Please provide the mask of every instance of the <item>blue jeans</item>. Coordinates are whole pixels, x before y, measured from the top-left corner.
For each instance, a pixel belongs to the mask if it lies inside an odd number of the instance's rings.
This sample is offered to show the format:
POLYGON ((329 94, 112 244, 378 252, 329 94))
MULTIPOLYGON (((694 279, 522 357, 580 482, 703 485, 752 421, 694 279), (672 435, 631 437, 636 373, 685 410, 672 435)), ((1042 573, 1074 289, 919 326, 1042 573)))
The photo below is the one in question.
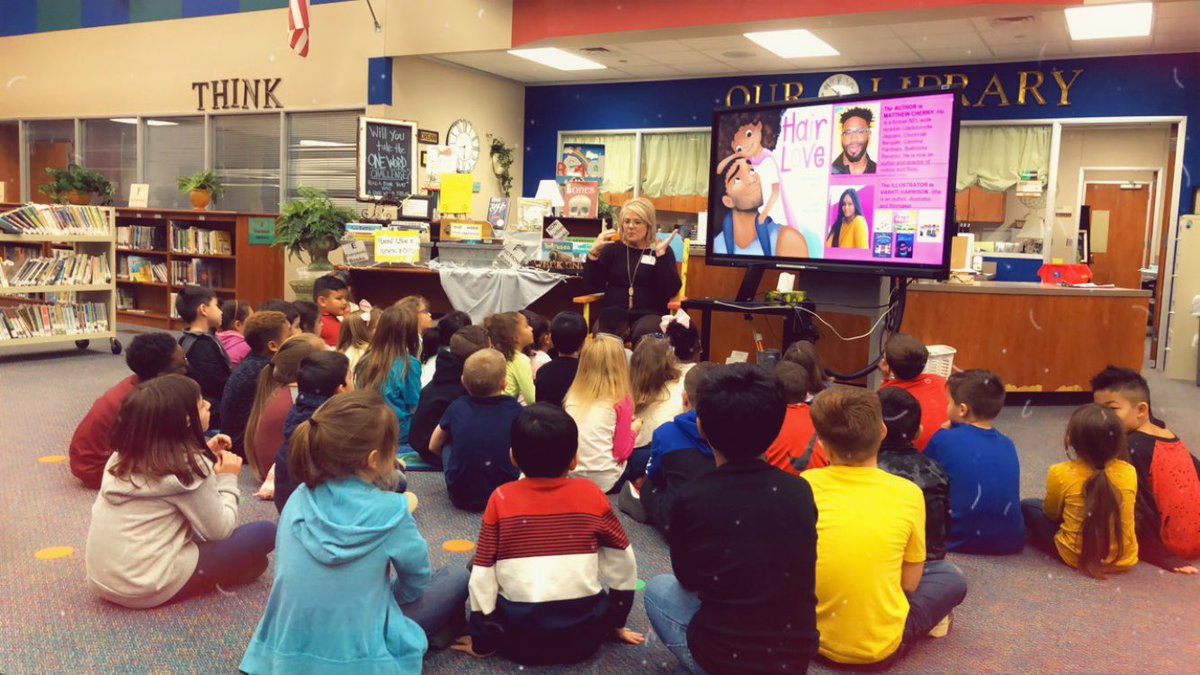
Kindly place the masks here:
POLYGON ((687 643, 687 633, 689 624, 700 607, 700 600, 696 594, 685 589, 674 575, 667 574, 653 577, 646 585, 644 592, 644 606, 654 632, 668 649, 674 654, 681 667, 696 675, 704 675, 705 671, 694 660, 687 643))
POLYGON ((196 568, 188 581, 172 598, 172 602, 182 600, 209 592, 218 586, 231 587, 250 583, 263 574, 268 564, 267 556, 275 547, 276 524, 268 521, 257 521, 237 527, 227 539, 216 541, 195 541, 199 552, 196 568))
POLYGON ((954 564, 946 560, 925 561, 921 580, 915 592, 906 594, 910 607, 904 630, 903 643, 897 654, 904 652, 919 638, 926 635, 957 606, 964 601, 967 591, 967 581, 962 571, 954 564))
POLYGON ((429 583, 420 598, 400 606, 405 616, 420 625, 427 635, 433 634, 455 618, 455 613, 460 619, 464 616, 468 591, 469 571, 461 565, 449 565, 434 571, 430 578, 429 583))

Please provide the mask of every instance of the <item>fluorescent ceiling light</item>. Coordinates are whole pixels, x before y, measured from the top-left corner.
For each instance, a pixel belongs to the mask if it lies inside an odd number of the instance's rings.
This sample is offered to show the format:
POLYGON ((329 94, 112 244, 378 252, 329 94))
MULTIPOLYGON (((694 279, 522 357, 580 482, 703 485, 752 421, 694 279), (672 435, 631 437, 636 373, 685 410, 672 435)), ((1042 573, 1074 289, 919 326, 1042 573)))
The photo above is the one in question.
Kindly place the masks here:
MULTIPOLYGON (((166 121, 168 120, 147 119, 145 123, 149 126, 177 126, 178 122, 166 121)), ((137 118, 133 117, 125 117, 121 118, 110 118, 110 121, 124 124, 137 125, 137 118)))
POLYGON ((534 48, 532 49, 518 49, 508 50, 509 54, 560 70, 567 71, 606 69, 604 65, 558 48, 534 48))
POLYGON ((1150 35, 1153 15, 1153 5, 1149 2, 1125 4, 1093 5, 1067 8, 1064 12, 1072 40, 1085 40, 1126 37, 1142 37, 1150 35))
POLYGON ((788 59, 839 55, 838 51, 806 29, 788 30, 744 33, 744 36, 780 57, 788 59))
POLYGON ((137 124, 137 119, 133 117, 127 117, 125 118, 110 118, 110 121, 118 123, 128 124, 133 125, 137 124))
POLYGON ((308 139, 303 139, 299 141, 299 145, 305 147, 349 147, 353 144, 343 142, 339 142, 308 139))

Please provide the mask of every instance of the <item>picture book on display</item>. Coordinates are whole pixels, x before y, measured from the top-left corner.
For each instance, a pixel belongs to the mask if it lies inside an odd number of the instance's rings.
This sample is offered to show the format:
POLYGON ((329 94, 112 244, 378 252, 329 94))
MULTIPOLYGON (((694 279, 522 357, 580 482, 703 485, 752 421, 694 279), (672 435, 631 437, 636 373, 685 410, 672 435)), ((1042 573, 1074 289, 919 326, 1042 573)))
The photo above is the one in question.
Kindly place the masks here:
POLYGON ((590 181, 569 181, 564 184, 564 202, 567 216, 573 218, 596 218, 598 214, 599 196, 599 183, 590 181))
POLYGON ((486 220, 492 225, 494 236, 501 236, 497 233, 503 232, 507 225, 510 202, 510 198, 506 197, 492 197, 489 202, 489 206, 486 220))

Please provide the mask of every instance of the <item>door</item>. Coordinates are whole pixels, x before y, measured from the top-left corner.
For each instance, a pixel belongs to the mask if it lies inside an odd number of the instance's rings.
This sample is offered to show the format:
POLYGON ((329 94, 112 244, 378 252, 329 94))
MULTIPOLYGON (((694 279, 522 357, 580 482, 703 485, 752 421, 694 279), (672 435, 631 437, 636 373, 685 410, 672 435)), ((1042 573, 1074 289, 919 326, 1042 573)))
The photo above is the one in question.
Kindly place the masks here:
POLYGON ((1091 207, 1093 260, 1091 267, 1094 284, 1112 284, 1120 288, 1136 289, 1141 287, 1141 268, 1146 245, 1147 225, 1153 191, 1148 184, 1139 184, 1131 190, 1131 184, 1103 184, 1091 183, 1086 186, 1085 204, 1091 207), (1097 217, 1103 218, 1103 212, 1108 214, 1108 228, 1106 250, 1102 253, 1096 252, 1097 217))

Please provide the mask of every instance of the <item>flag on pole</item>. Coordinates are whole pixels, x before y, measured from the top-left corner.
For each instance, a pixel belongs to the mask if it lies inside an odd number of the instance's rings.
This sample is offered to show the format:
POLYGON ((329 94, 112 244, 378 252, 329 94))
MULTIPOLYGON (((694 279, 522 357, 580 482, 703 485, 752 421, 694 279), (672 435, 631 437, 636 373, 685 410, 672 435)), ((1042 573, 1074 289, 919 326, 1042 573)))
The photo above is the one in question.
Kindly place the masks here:
POLYGON ((290 48, 302 57, 306 57, 308 53, 309 37, 309 0, 289 0, 289 42, 290 48))

